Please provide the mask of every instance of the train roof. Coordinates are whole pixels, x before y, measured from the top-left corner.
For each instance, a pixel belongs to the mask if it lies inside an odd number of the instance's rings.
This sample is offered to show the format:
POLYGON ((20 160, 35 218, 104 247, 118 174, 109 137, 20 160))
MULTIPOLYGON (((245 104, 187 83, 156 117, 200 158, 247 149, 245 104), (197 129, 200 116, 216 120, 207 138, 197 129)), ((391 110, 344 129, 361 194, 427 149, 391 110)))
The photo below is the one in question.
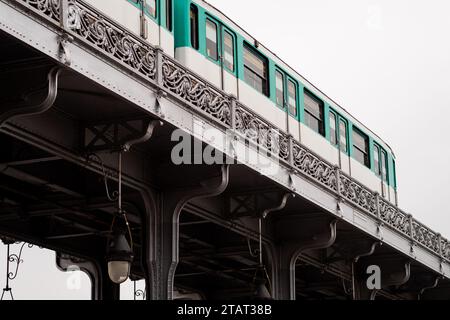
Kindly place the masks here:
POLYGON ((329 105, 348 119, 357 125, 359 129, 366 131, 375 137, 380 145, 387 150, 389 150, 393 157, 395 159, 395 154, 390 146, 378 135, 353 116, 342 106, 318 88, 305 77, 298 72, 276 54, 252 36, 220 10, 211 4, 204 0, 191 0, 194 2, 213 12, 212 13, 226 21, 229 27, 233 27, 241 33, 239 34, 252 44, 257 43, 259 50, 273 60, 287 69, 291 73, 296 75, 300 81, 309 86, 308 89, 326 101, 329 105))

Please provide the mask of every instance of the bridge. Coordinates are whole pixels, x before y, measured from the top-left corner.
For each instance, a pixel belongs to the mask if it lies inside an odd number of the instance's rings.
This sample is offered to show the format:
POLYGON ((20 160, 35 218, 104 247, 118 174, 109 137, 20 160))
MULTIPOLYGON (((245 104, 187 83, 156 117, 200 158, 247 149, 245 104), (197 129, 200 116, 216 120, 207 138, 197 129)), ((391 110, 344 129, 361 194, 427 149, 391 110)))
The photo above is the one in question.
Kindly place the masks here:
POLYGON ((5 243, 21 241, 55 250, 60 268, 76 264, 91 277, 93 299, 119 299, 120 287, 109 280, 106 254, 113 220, 121 221, 123 207, 133 242, 133 259, 130 275, 132 280, 145 279, 148 300, 174 299, 174 290, 212 300, 254 297, 255 287, 264 283, 273 299, 382 299, 405 300, 450 298, 450 245, 449 241, 323 159, 230 96, 167 56, 160 48, 153 47, 81 0, 0 0, 0 74, 2 86, 0 112, 0 235, 5 243), (173 151, 177 146, 176 135, 189 137, 193 147, 191 161, 202 157, 203 148, 225 158, 223 163, 174 164, 173 151), (374 265, 381 269, 381 286, 376 288, 367 287, 368 269, 374 265))

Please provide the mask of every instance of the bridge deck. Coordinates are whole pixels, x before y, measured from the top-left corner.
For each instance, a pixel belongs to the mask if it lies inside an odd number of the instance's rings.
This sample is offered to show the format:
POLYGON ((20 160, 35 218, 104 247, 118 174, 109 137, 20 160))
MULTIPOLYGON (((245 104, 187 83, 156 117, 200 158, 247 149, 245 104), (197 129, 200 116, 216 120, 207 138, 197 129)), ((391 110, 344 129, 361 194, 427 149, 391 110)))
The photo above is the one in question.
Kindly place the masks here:
MULTIPOLYGON (((213 147, 240 164, 230 166, 226 191, 208 198, 191 200, 175 223, 177 231, 171 241, 176 242, 173 261, 178 263, 177 272, 173 271, 175 287, 193 289, 219 283, 209 294, 211 298, 247 294, 242 288, 251 284, 256 262, 247 248, 257 245, 257 217, 265 210, 279 206, 282 199, 287 198, 287 204, 278 212, 271 213, 265 222, 264 238, 277 297, 304 298, 324 297, 345 298, 354 274, 351 261, 367 253, 365 264, 382 264, 393 275, 406 269, 404 282, 391 283, 387 279, 380 296, 395 299, 413 299, 425 288, 439 298, 445 296, 450 277, 450 242, 324 160, 223 92, 167 56, 79 0, 70 1, 70 16, 53 3, 28 0, 0 0, 1 77, 5 88, 0 99, 9 100, 45 83, 49 70, 56 65, 63 66, 54 108, 39 115, 6 118, 0 126, 2 148, 0 194, 9 201, 0 202, 0 234, 89 259, 103 251, 106 232, 116 206, 105 198, 103 184, 98 180, 106 173, 112 182, 116 180, 116 154, 98 152, 102 158, 87 156, 86 131, 108 144, 108 134, 116 130, 119 136, 139 132, 148 121, 162 120, 165 126, 156 128, 152 138, 125 155, 124 182, 133 230, 141 257, 148 249, 146 230, 149 226, 140 212, 148 210, 144 194, 151 191, 163 194, 174 189, 184 190, 207 184, 220 174, 220 166, 175 166, 171 163, 172 131, 180 128, 195 139, 213 147), (290 269, 275 258, 285 243, 298 243, 302 255, 295 265, 295 294, 285 292, 282 274, 290 269), (304 246, 326 234, 336 218, 338 222, 332 243, 325 247, 304 246), (262 157, 266 166, 251 160, 262 157), (442 277, 438 287, 430 288, 442 277), (285 196, 292 193, 295 198, 285 196)), ((133 269, 134 278, 146 277, 146 272, 138 262, 133 269)), ((11 110, 1 106, 0 119, 11 110)))

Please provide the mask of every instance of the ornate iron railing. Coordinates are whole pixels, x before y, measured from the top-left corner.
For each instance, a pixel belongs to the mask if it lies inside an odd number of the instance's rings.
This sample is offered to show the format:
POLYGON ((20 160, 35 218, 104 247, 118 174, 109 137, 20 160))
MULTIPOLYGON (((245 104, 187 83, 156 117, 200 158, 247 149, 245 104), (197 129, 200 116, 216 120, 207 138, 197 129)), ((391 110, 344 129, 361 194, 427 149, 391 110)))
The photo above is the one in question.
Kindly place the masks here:
POLYGON ((172 59, 164 55, 160 52, 162 56, 161 64, 162 72, 160 75, 163 79, 159 79, 164 87, 180 98, 206 113, 227 127, 231 126, 231 103, 227 95, 219 90, 196 75, 190 72, 180 64, 172 59))
POLYGON ((378 220, 379 224, 387 225, 410 239, 413 245, 421 245, 450 263, 450 241, 445 239, 378 195, 319 156, 244 105, 206 80, 162 52, 109 18, 101 12, 80 0, 16 0, 12 2, 23 4, 29 9, 55 23, 71 36, 135 72, 135 75, 147 80, 158 89, 164 91, 172 98, 185 102, 194 111, 207 116, 222 127, 233 130, 237 134, 251 141, 258 146, 276 155, 289 170, 307 177, 323 186, 340 199, 357 207, 378 220), (61 15, 61 8, 66 8, 66 12, 61 15))
POLYGON ((58 0, 18 0, 18 2, 23 2, 27 4, 28 6, 33 8, 43 16, 50 19, 55 20, 53 21, 59 22, 60 18, 60 8, 61 2, 58 0))
POLYGON ((140 38, 127 31, 109 19, 105 18, 103 14, 97 11, 80 1, 75 2, 68 2, 68 12, 67 27, 76 34, 95 46, 100 50, 114 57, 134 70, 149 79, 154 80, 156 73, 156 67, 155 50, 149 44, 142 42, 140 38))

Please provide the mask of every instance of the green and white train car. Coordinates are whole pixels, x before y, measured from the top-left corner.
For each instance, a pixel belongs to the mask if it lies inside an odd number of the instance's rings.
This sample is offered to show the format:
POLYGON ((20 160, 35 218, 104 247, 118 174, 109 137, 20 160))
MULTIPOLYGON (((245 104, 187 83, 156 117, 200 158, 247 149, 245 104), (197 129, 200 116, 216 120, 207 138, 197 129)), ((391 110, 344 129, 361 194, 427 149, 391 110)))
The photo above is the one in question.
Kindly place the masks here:
POLYGON ((281 129, 291 134, 303 144, 359 181, 392 202, 397 203, 397 185, 395 167, 395 156, 389 145, 293 69, 221 12, 203 0, 175 0, 175 55, 176 59, 228 93, 236 95, 239 100, 281 129))
POLYGON ((84 0, 132 31, 138 36, 144 37, 150 44, 159 46, 169 55, 228 93, 235 95, 237 99, 282 130, 289 133, 303 144, 371 189, 377 191, 385 198, 397 204, 397 186, 394 152, 385 142, 331 99, 274 54, 221 12, 203 0, 84 0))

